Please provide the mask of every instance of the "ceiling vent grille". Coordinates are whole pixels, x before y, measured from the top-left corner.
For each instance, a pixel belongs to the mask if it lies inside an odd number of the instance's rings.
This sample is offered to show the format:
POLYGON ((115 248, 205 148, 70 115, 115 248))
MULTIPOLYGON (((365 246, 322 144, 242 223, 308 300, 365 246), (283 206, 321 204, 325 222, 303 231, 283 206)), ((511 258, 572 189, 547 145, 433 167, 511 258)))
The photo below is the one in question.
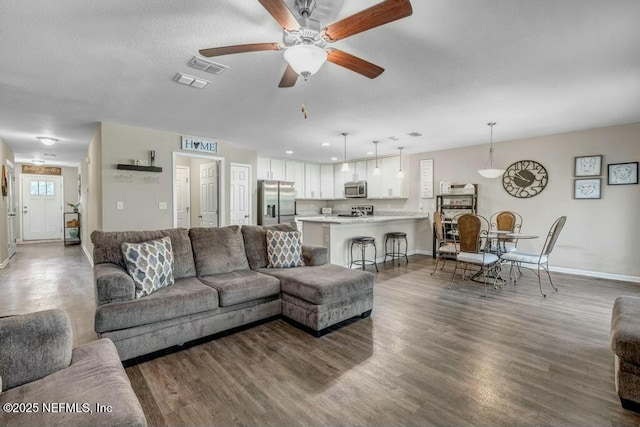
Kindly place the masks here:
POLYGON ((194 76, 179 72, 174 76, 173 80, 178 83, 189 86, 201 89, 208 85, 210 82, 206 80, 197 78, 194 76))
POLYGON ((56 157, 56 154, 54 153, 46 153, 44 152, 40 154, 44 157, 56 157))
POLYGON ((418 132, 412 132, 408 134, 409 136, 416 137, 422 136, 422 134, 418 132))
POLYGON ((225 71, 230 68, 224 65, 208 61, 194 56, 188 63, 188 66, 192 67, 192 68, 212 74, 219 75, 225 71))

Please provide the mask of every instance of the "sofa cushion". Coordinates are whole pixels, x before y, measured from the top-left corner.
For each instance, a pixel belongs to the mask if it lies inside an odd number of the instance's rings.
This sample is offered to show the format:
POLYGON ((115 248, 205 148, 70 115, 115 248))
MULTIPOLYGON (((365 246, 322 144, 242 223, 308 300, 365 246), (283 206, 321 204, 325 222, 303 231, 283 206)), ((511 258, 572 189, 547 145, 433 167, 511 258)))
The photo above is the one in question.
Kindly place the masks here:
POLYGON ((265 226, 251 226, 243 225, 241 229, 242 234, 249 266, 252 269, 263 268, 268 266, 269 262, 267 251, 266 232, 268 230, 281 231, 296 231, 297 229, 294 223, 284 223, 282 224, 276 224, 265 226))
POLYGON ((59 309, 55 309, 1 318, 0 319, 0 374, 3 378, 3 384, 0 388, 9 389, 37 380, 67 367, 71 361, 73 340, 71 322, 66 312, 59 309))
POLYGON ((147 324, 214 309, 218 307, 218 294, 216 290, 203 284, 196 278, 184 278, 175 280, 174 285, 163 288, 143 298, 131 301, 116 302, 100 306, 96 309, 95 320, 95 331, 99 333, 147 324))
POLYGON ((171 240, 168 236, 160 239, 139 243, 123 243, 122 248, 123 256, 127 265, 127 269, 129 274, 134 280, 136 288, 135 297, 140 298, 150 294, 162 288, 174 284, 174 279, 172 270, 173 258, 171 240))
POLYGON ((127 267, 122 254, 121 246, 123 242, 138 243, 166 237, 171 237, 172 248, 174 257, 173 266, 173 274, 176 279, 187 277, 194 277, 196 273, 192 248, 187 229, 183 228, 174 228, 173 229, 146 231, 113 231, 107 232, 96 230, 91 233, 91 239, 94 245, 93 252, 93 258, 94 264, 110 263, 117 264, 126 270, 127 267))
POLYGON ((202 276, 226 273, 241 270, 248 270, 249 266, 245 252, 244 244, 239 225, 216 228, 190 228, 189 235, 191 239, 197 275, 202 276))
POLYGON ((354 294, 362 293, 373 288, 374 280, 374 275, 370 272, 359 270, 354 270, 332 264, 326 264, 321 266, 305 266, 296 268, 278 269, 263 268, 257 271, 276 277, 280 280, 281 291, 317 305, 323 304, 347 298, 354 294))
POLYGON ((623 296, 616 299, 612 310, 611 331, 611 347, 613 351, 620 359, 636 365, 640 365, 640 297, 623 296))
POLYGON ((299 231, 281 231, 267 230, 266 234, 267 246, 267 250, 269 261, 268 268, 287 268, 304 266, 299 231))
POLYGON ((241 270, 235 272, 206 276, 198 278, 204 283, 216 289, 219 295, 220 306, 225 307, 270 296, 280 294, 280 282, 277 278, 259 273, 251 270, 241 270))
POLYGON ((78 347, 73 350, 70 366, 43 378, 12 389, 0 394, 0 405, 15 402, 36 402, 40 405, 38 412, 22 412, 4 413, 0 410, 0 423, 3 427, 16 426, 47 426, 58 425, 67 427, 76 426, 147 426, 145 415, 118 356, 115 346, 111 340, 101 339, 78 347), (77 411, 60 411, 56 413, 47 412, 43 408, 44 403, 55 409, 57 404, 64 410, 63 404, 77 405, 77 411), (96 411, 96 404, 111 406, 112 410, 100 412, 96 411))

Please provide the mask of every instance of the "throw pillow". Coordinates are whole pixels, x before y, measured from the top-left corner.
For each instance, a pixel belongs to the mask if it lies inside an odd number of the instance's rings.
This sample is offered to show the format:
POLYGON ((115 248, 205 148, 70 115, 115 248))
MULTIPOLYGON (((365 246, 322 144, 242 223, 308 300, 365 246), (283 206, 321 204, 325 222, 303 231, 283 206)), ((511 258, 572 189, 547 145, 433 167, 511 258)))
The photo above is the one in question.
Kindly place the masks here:
POLYGON ((302 252, 300 240, 300 231, 277 231, 267 230, 266 234, 267 246, 267 252, 269 261, 268 268, 284 268, 304 266, 304 262, 302 256, 302 252))
POLYGON ((129 275, 133 278, 136 286, 135 298, 140 298, 150 294, 159 289, 173 284, 174 280, 172 264, 173 264, 173 257, 171 240, 168 236, 160 239, 139 243, 122 243, 122 251, 129 275))

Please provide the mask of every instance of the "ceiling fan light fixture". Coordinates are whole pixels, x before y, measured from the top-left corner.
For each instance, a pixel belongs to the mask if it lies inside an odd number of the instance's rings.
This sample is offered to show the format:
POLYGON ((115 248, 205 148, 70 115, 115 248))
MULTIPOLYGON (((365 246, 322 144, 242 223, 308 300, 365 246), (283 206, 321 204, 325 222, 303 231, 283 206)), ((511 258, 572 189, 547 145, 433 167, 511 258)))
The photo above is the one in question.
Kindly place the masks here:
POLYGON ((50 137, 44 137, 41 136, 36 138, 41 141, 44 145, 50 146, 55 144, 58 140, 58 139, 50 137))
POLYGON ((479 169, 478 172, 482 177, 490 179, 494 179, 499 177, 503 175, 505 171, 505 169, 494 168, 492 163, 493 157, 493 128, 496 124, 496 122, 490 122, 486 124, 491 127, 491 134, 489 156, 489 168, 479 169))
POLYGON ((323 49, 317 46, 308 44, 301 44, 288 48, 284 53, 284 57, 285 59, 294 71, 305 79, 316 73, 327 60, 327 52, 323 49))

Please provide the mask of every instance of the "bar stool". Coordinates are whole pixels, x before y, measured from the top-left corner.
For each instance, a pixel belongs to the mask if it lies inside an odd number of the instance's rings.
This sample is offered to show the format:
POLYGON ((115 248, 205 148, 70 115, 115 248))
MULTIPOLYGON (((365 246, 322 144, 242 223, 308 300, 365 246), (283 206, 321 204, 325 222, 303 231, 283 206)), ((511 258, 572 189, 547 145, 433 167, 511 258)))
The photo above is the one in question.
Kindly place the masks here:
MULTIPOLYGON (((390 255, 392 261, 397 258, 404 256, 407 263, 408 263, 407 250, 408 247, 407 234, 403 232, 390 232, 385 234, 385 240, 384 245, 385 253, 384 262, 386 262, 386 257, 390 255), (400 243, 404 240, 405 246, 404 253, 400 252, 400 243), (391 252, 388 252, 388 242, 391 241, 391 252), (397 244, 397 250, 395 249, 397 244)), ((399 259, 397 264, 400 265, 399 259)))
POLYGON ((366 265, 374 265, 378 273, 378 269, 376 261, 377 255, 377 249, 374 237, 364 236, 359 236, 351 239, 350 254, 350 269, 353 264, 360 265, 364 271, 366 265), (374 249, 374 260, 367 260, 365 254, 366 248, 370 245, 372 245, 374 249), (355 244, 360 249, 361 253, 361 257, 358 261, 353 259, 353 248, 355 244))

